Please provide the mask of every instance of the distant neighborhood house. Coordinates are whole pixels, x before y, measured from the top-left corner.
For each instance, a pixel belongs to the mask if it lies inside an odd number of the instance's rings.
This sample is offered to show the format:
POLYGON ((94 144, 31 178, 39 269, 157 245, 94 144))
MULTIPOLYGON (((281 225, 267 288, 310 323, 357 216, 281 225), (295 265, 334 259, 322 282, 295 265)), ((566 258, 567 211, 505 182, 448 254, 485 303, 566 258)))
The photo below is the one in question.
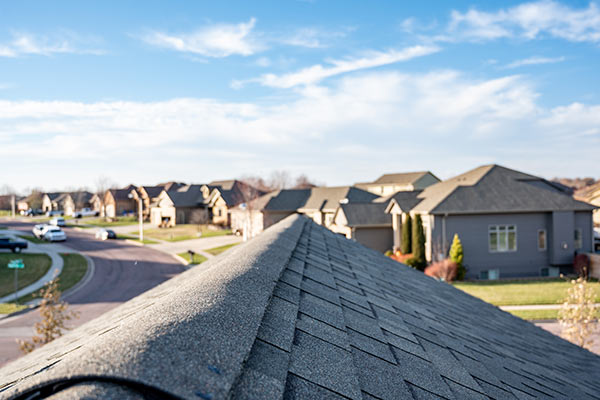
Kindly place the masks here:
POLYGON ((106 191, 103 199, 104 213, 105 217, 113 218, 127 214, 132 214, 137 212, 137 205, 135 200, 130 197, 131 190, 135 189, 136 186, 130 185, 125 188, 119 189, 110 189, 106 191))
POLYGON ((367 190, 380 196, 385 196, 390 195, 399 191, 410 191, 421 190, 436 183, 440 182, 439 178, 429 171, 421 171, 419 172, 395 173, 382 175, 377 180, 370 182, 357 183, 353 186, 366 190, 367 190))

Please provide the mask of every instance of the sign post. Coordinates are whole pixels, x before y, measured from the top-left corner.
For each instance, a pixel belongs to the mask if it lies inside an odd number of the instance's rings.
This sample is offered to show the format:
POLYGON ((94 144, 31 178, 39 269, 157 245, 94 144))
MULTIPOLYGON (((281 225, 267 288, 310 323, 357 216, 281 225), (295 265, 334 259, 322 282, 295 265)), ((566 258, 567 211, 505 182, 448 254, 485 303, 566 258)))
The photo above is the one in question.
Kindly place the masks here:
POLYGON ((24 268, 24 265, 23 260, 19 259, 15 259, 17 260, 12 260, 8 263, 7 267, 15 270, 15 301, 18 305, 18 294, 17 296, 18 288, 18 270, 24 268))

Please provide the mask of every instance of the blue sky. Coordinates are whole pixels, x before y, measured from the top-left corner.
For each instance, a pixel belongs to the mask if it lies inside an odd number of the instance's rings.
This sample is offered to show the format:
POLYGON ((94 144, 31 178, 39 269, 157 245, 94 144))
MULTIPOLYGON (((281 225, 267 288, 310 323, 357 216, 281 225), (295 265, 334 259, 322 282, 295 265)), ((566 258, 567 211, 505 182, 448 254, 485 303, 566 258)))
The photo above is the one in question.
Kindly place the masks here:
POLYGON ((97 2, 9 2, 0 4, 0 170, 5 171, 1 183, 20 189, 37 186, 47 190, 87 186, 92 189, 100 175, 119 183, 150 184, 167 180, 199 182, 257 174, 267 176, 274 170, 287 170, 293 175, 303 173, 320 182, 333 185, 371 180, 383 173, 429 169, 443 179, 486 163, 497 163, 542 176, 600 176, 600 6, 593 2, 455 2, 450 3, 329 1, 279 2, 97 2))

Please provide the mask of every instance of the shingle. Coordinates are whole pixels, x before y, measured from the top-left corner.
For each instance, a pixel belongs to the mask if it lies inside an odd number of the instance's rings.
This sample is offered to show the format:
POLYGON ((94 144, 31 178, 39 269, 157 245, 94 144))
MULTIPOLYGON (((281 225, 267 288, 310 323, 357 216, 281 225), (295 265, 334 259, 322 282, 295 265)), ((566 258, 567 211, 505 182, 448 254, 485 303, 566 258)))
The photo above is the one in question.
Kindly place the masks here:
POLYGON ((312 295, 337 305, 339 305, 340 301, 338 291, 328 286, 323 285, 317 281, 305 277, 302 282, 302 290, 312 295))
POLYGON ((412 399, 410 392, 406 386, 397 366, 354 348, 352 352, 354 358, 354 362, 359 375, 360 382, 362 390, 372 395, 384 400, 407 399, 412 399))
POLYGON ((446 383, 450 388, 454 394, 456 399, 473 400, 488 400, 488 397, 482 393, 471 389, 470 387, 466 387, 458 383, 448 379, 444 379, 446 383))
POLYGON ((263 340, 279 347, 287 351, 290 351, 293 338, 298 310, 298 306, 285 300, 273 296, 267 308, 258 332, 257 337, 263 340))
POLYGON ((320 298, 303 291, 301 291, 299 310, 303 313, 343 330, 345 327, 344 318, 341 307, 333 304, 320 298))
POLYGON ((431 363, 397 348, 392 347, 393 352, 399 366, 411 366, 408 368, 400 368, 401 372, 405 380, 413 384, 428 391, 447 398, 452 398, 452 394, 448 386, 437 372, 431 363))
POLYGON ((307 264, 304 272, 304 276, 312 279, 313 280, 336 290, 335 282, 332 274, 321 269, 317 267, 312 264, 307 264))
POLYGON ((348 333, 349 340, 352 346, 363 351, 372 355, 380 358, 394 365, 396 362, 393 356, 387 343, 381 342, 372 338, 355 331, 349 328, 348 333))
MULTIPOLYGON (((293 374, 289 374, 287 381, 283 398, 285 400, 344 400, 348 398, 343 397, 336 393, 314 384, 293 374)), ((263 397, 257 397, 258 399, 263 397)))
POLYGON ((360 392, 350 352, 349 352, 320 339, 297 330, 294 341, 291 357, 291 361, 289 371, 311 382, 356 400, 360 398, 360 392))
POLYGON ((301 312, 297 321, 296 322, 296 328, 319 338, 323 340, 341 347, 349 351, 350 349, 346 332, 311 317, 301 312))
POLYGON ((281 281, 279 281, 276 285, 274 290, 273 295, 281 298, 290 302, 297 304, 299 303, 300 295, 300 289, 281 281))
POLYGON ((344 307, 343 309, 346 326, 356 331, 379 340, 385 343, 385 339, 382 332, 377 323, 377 320, 367 317, 363 314, 355 311, 351 309, 344 307))

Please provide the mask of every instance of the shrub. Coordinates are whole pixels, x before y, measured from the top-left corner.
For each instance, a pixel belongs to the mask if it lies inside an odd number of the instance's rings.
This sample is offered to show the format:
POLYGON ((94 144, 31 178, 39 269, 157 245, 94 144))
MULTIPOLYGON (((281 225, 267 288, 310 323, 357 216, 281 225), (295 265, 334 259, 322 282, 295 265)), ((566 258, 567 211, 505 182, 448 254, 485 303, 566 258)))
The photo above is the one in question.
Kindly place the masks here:
POLYGON ((590 350, 593 343, 592 335, 596 328, 594 298, 594 289, 589 286, 585 278, 580 276, 577 280, 571 280, 572 287, 568 289, 568 294, 559 312, 559 322, 562 327, 561 337, 577 345, 590 350))
POLYGON ((404 263, 407 265, 412 267, 413 268, 418 269, 419 263, 417 259, 411 255, 412 256, 404 260, 404 263))
POLYGON ((588 277, 588 273, 589 257, 585 254, 578 254, 574 257, 573 264, 574 271, 578 276, 586 278, 588 277))
POLYGON ((408 214, 405 221, 402 225, 401 240, 401 249, 400 249, 403 254, 407 254, 411 252, 412 248, 411 242, 411 237, 412 233, 411 228, 411 218, 408 214))
POLYGON ((414 267, 422 271, 423 271, 426 265, 425 254, 425 239, 421 217, 419 214, 417 214, 412 225, 412 250, 413 258, 415 259, 414 263, 414 267))
POLYGON ((387 250, 384 254, 385 256, 390 257, 394 254, 393 253, 391 250, 387 250))
POLYGON ((462 264, 464 255, 463 250, 462 244, 459 238, 458 234, 455 234, 453 240, 450 251, 449 256, 450 260, 457 265, 457 273, 455 278, 458 280, 463 280, 465 276, 466 272, 465 268, 462 264))
POLYGON ((450 259, 446 259, 434 263, 428 266, 424 271, 425 275, 430 276, 442 281, 451 282, 456 278, 458 270, 458 264, 450 259))

